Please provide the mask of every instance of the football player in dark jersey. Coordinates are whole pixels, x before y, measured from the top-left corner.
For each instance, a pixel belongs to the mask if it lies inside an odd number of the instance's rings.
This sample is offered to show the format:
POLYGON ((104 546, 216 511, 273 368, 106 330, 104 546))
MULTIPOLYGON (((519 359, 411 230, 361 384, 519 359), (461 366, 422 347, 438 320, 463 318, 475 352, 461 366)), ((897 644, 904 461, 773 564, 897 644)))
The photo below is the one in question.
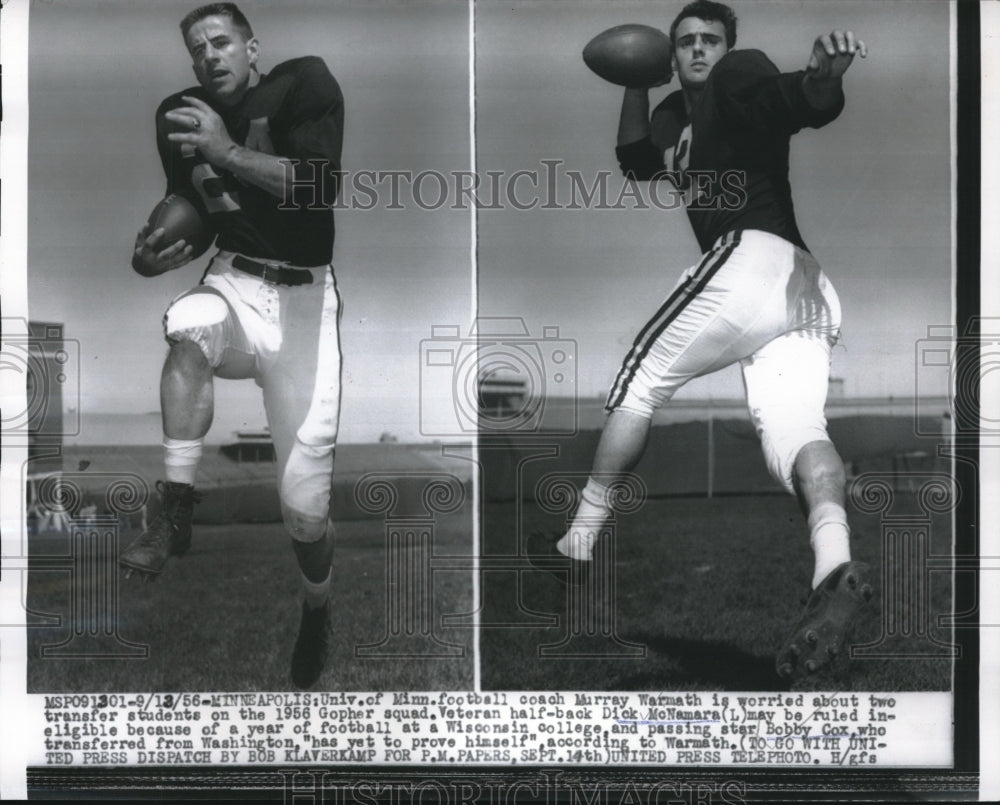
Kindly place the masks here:
POLYGON ((760 437, 769 471, 788 491, 797 494, 807 519, 816 563, 806 613, 778 655, 777 670, 783 676, 796 677, 820 670, 838 653, 848 625, 871 592, 866 564, 850 561, 843 464, 827 434, 824 412, 831 348, 839 336, 840 310, 837 294, 804 243, 795 221, 788 175, 789 139, 802 128, 822 126, 837 118, 844 104, 841 78, 857 55, 866 56, 866 45, 851 32, 838 30, 815 40, 805 71, 783 74, 758 50, 734 50, 737 18, 724 4, 699 0, 686 6, 672 24, 673 67, 681 86, 649 114, 648 88, 626 88, 619 122, 617 155, 625 175, 640 180, 669 179, 685 192, 689 218, 705 256, 687 271, 652 319, 640 330, 607 399, 608 417, 574 521, 558 543, 528 549, 556 560, 558 571, 580 581, 590 566, 594 541, 613 510, 608 487, 638 463, 647 443, 652 413, 690 379, 741 362, 750 414, 760 437))
MULTIPOLYGON (((182 555, 190 544, 197 464, 213 415, 213 378, 253 378, 262 389, 264 406, 275 446, 282 513, 302 575, 304 595, 299 633, 293 651, 291 673, 294 684, 307 688, 320 676, 328 646, 333 535, 329 520, 331 482, 340 403, 339 299, 331 263, 334 235, 332 205, 338 192, 344 112, 341 90, 321 58, 307 57, 286 61, 265 74, 259 70, 260 45, 243 13, 233 3, 214 3, 186 15, 180 26, 199 86, 166 98, 156 113, 157 142, 169 192, 188 198, 217 236, 215 254, 199 285, 175 298, 163 316, 169 350, 160 380, 165 456, 162 511, 147 530, 122 552, 118 561, 129 572, 159 575, 170 555, 182 555)), ((163 248, 163 230, 145 226, 137 237, 132 264, 141 275, 152 276, 184 266, 193 258, 192 245, 181 241, 163 248)))

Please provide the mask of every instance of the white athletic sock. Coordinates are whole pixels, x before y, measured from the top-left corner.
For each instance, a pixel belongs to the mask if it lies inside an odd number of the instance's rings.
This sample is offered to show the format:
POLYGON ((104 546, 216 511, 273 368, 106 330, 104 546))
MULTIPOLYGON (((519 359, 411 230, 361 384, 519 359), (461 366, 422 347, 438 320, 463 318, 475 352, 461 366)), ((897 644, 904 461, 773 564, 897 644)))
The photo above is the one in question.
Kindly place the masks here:
POLYGON ((309 609, 317 609, 323 606, 326 602, 329 595, 332 579, 332 567, 324 581, 317 583, 310 581, 303 573, 302 576, 306 604, 309 609))
POLYGON ((850 560, 849 533, 845 509, 837 503, 828 502, 817 505, 810 513, 808 520, 810 531, 810 543, 813 549, 815 561, 813 578, 811 583, 814 588, 834 569, 839 565, 850 560))
POLYGON ((198 464, 202 454, 203 439, 189 440, 176 440, 164 436, 163 444, 165 451, 165 470, 166 480, 177 483, 194 484, 198 464))
POLYGON ((607 487, 590 477, 581 495, 581 501, 569 530, 560 540, 556 546, 561 553, 575 559, 587 561, 592 560, 592 548, 599 532, 605 523, 612 516, 612 509, 608 502, 607 487))

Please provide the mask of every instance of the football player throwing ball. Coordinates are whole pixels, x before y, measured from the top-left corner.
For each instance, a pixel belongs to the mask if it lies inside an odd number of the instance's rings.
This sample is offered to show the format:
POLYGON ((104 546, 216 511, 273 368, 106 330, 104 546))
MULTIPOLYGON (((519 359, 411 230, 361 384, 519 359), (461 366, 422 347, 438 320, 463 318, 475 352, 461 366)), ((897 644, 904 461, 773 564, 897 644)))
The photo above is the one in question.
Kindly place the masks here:
POLYGON ((867 565, 851 560, 845 502, 845 467, 828 436, 824 414, 831 349, 840 335, 841 312, 837 294, 802 238, 795 219, 788 176, 790 137, 803 128, 825 126, 836 119, 844 106, 842 78, 857 56, 866 57, 866 45, 851 31, 837 30, 816 39, 802 71, 782 74, 760 50, 736 50, 736 17, 728 5, 699 0, 684 7, 671 26, 672 66, 681 86, 649 114, 648 87, 626 87, 619 122, 617 156, 625 176, 638 180, 669 180, 685 192, 689 219, 704 256, 683 275, 656 313, 639 331, 605 403, 608 416, 573 524, 557 542, 547 544, 536 538, 529 550, 539 564, 571 580, 584 578, 592 562, 593 544, 612 511, 608 487, 637 464, 647 444, 652 414, 689 380, 738 362, 742 367, 748 406, 771 474, 788 492, 799 496, 816 561, 806 610, 777 655, 776 672, 790 680, 814 675, 841 653, 850 624, 872 593, 867 565))

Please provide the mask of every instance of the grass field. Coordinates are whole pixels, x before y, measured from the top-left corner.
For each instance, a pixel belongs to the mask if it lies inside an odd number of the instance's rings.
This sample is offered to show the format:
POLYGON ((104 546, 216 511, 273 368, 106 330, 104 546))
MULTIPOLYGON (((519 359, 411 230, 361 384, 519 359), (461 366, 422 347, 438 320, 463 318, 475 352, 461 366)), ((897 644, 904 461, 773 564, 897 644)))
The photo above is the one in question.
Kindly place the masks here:
MULTIPOLYGON (((482 512, 483 555, 480 657, 482 687, 486 690, 776 690, 788 687, 775 674, 773 655, 800 614, 811 572, 811 553, 800 513, 790 495, 652 498, 634 513, 619 517, 615 532, 614 590, 588 610, 550 575, 533 570, 520 554, 520 536, 537 527, 559 528, 531 503, 487 502, 482 512)), ((42 652, 89 628, 100 605, 70 596, 96 589, 84 577, 72 580, 64 557, 60 570, 32 570, 28 584, 29 692, 289 690, 288 664, 298 625, 301 592, 293 555, 281 524, 197 525, 191 553, 170 563, 160 580, 149 584, 113 573, 117 594, 114 648, 147 647, 146 658, 42 657, 42 652), (46 612, 61 619, 42 625, 46 612)), ((390 578, 384 521, 373 519, 338 523, 334 568, 335 648, 316 690, 469 690, 473 683, 471 516, 467 507, 435 520, 432 554, 404 546, 390 578), (406 594, 426 607, 408 625, 397 620, 406 594)), ((833 690, 950 690, 951 664, 940 644, 950 640, 935 618, 951 611, 951 583, 947 573, 932 573, 919 612, 894 590, 884 603, 879 590, 853 640, 856 645, 877 643, 880 657, 864 656, 807 686, 833 690), (912 619, 930 615, 926 630, 912 619)), ((884 570, 896 571, 903 557, 885 553, 880 516, 851 511, 854 557, 871 563, 878 583, 884 570)), ((32 536, 32 561, 71 554, 69 538, 64 532, 32 536)), ((947 556, 951 545, 951 519, 942 513, 929 521, 930 552, 947 556)), ((897 492, 895 514, 918 513, 913 494, 897 492)), ((86 633, 67 643, 70 654, 90 649, 86 633)))
MULTIPOLYGON (((279 691, 293 689, 289 677, 290 656, 298 628, 301 602, 299 575, 289 541, 281 523, 195 527, 193 547, 185 557, 171 560, 161 578, 150 583, 118 576, 117 635, 125 642, 149 646, 147 659, 41 658, 41 648, 66 641, 75 625, 86 631, 70 600, 70 575, 64 571, 31 571, 27 601, 30 612, 61 614, 62 624, 29 628, 28 691, 33 692, 99 691, 279 691)), ((468 690, 473 686, 471 629, 441 627, 443 613, 468 612, 472 607, 472 585, 469 571, 437 569, 433 574, 432 612, 423 620, 433 634, 418 633, 405 650, 426 652, 428 645, 449 656, 432 658, 364 657, 355 647, 382 642, 388 633, 386 528, 381 520, 349 521, 337 524, 332 598, 335 612, 333 651, 315 690, 468 690)), ((436 518, 434 533, 434 551, 467 556, 471 550, 469 507, 454 514, 436 518)), ((69 541, 64 533, 32 537, 32 558, 67 553, 69 541)), ((83 639, 70 644, 70 650, 90 650, 83 639)), ((399 642, 381 647, 383 652, 398 654, 399 642)))
MULTIPOLYGON (((706 498, 679 497, 650 500, 636 513, 619 518, 615 532, 614 594, 589 609, 548 574, 534 570, 487 573, 481 642, 482 680, 484 689, 543 690, 777 690, 789 688, 774 671, 774 655, 800 614, 812 571, 812 555, 801 515, 792 496, 762 495, 706 498)), ((898 632, 913 608, 893 598, 884 609, 879 589, 853 637, 856 645, 882 641, 878 651, 893 658, 860 658, 798 688, 846 690, 950 690, 951 663, 948 659, 905 656, 926 650, 930 641, 914 627, 906 637, 898 632)), ((520 519, 513 502, 487 505, 484 536, 487 554, 516 554, 518 535, 537 527, 558 528, 527 503, 520 519)), ((871 562, 878 582, 884 568, 894 569, 900 558, 883 556, 882 524, 877 516, 851 511, 853 558, 871 562)), ((951 589, 948 574, 931 574, 929 589, 931 615, 946 614, 951 610, 951 589)), ((944 514, 931 520, 931 551, 947 555, 951 541, 950 518, 944 514)), ((913 495, 897 495, 898 511, 918 511, 913 495)), ((947 644, 949 635, 932 621, 929 636, 947 644)))

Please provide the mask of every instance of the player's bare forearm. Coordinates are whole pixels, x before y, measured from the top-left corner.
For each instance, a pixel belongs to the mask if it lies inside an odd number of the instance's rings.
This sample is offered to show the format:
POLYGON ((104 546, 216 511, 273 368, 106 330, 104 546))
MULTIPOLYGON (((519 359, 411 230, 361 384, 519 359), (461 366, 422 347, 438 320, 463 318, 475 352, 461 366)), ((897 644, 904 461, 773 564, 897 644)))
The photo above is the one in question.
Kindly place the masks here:
POLYGON ((626 145, 643 139, 650 135, 649 106, 648 90, 644 88, 627 88, 624 93, 618 129, 617 140, 617 145, 626 145))
POLYGON ((290 195, 294 178, 293 164, 290 160, 232 144, 215 165, 229 172, 242 181, 252 184, 279 198, 284 199, 290 195))

